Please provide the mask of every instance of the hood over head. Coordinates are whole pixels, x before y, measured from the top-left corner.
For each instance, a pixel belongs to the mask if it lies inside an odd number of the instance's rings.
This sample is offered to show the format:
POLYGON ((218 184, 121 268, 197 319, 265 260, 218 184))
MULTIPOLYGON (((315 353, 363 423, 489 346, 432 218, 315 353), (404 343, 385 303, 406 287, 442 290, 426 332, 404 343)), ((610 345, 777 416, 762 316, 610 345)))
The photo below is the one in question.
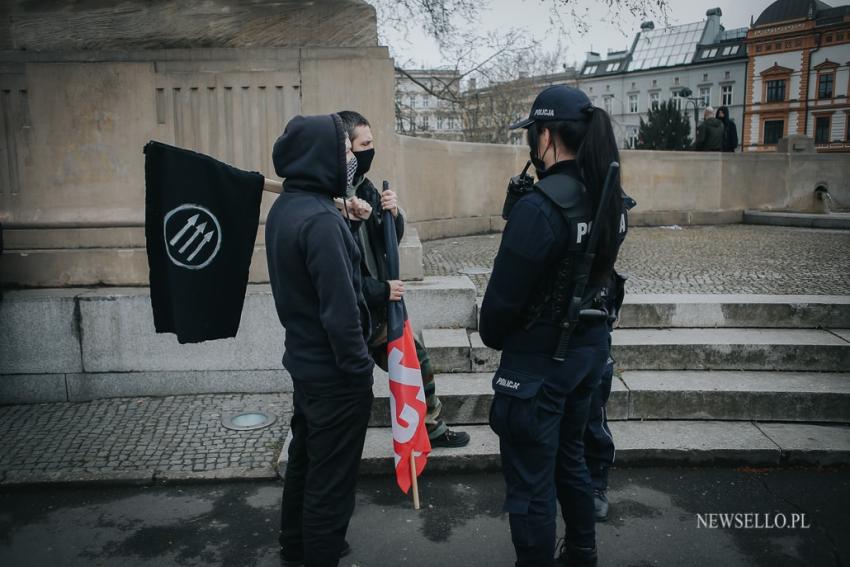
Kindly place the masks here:
POLYGON ((728 107, 724 106, 719 106, 714 116, 726 124, 725 123, 730 120, 729 111, 728 107), (722 110, 724 117, 720 118, 719 114, 722 110))
POLYGON ((283 133, 275 142, 272 153, 273 163, 277 175, 284 178, 284 191, 293 189, 323 194, 332 197, 343 197, 347 186, 345 151, 345 131, 341 120, 337 114, 328 115, 297 116, 290 120, 283 133))

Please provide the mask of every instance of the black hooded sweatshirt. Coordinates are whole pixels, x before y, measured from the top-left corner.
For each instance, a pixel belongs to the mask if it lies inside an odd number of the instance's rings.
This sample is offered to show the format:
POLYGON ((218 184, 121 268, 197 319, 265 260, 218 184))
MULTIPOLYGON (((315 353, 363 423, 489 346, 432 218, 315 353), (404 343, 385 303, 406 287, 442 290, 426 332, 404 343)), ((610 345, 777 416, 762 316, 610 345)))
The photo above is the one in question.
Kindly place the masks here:
POLYGON ((361 290, 360 253, 349 228, 334 204, 333 197, 343 197, 346 188, 345 133, 341 120, 336 114, 293 118, 273 146, 273 161, 276 173, 285 179, 283 191, 270 210, 266 225, 266 248, 271 285, 279 318, 286 330, 283 364, 295 380, 332 380, 345 379, 371 381, 374 364, 368 353, 369 314, 361 290))

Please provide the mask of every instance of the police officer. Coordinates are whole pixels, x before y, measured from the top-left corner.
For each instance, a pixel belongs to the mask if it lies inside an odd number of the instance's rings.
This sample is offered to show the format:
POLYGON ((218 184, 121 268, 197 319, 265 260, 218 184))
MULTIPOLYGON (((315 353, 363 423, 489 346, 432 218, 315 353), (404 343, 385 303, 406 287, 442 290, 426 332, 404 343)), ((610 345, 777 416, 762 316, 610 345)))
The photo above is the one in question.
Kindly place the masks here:
POLYGON ((584 458, 583 435, 588 419, 591 395, 604 371, 609 354, 607 312, 594 302, 611 279, 620 243, 617 234, 623 206, 618 176, 614 178, 616 188, 603 203, 603 185, 610 163, 620 158, 609 118, 579 90, 558 84, 539 93, 528 117, 511 128, 525 128, 538 181, 527 191, 509 193, 504 212, 507 222, 482 305, 480 331, 484 344, 502 351, 500 366, 493 378, 494 397, 490 413, 490 425, 499 437, 506 492, 506 504, 518 566, 555 565, 556 495, 566 516, 567 532, 558 560, 559 564, 596 566, 594 503, 589 473, 584 458), (571 299, 583 274, 588 279, 578 302, 588 316, 577 320, 566 335, 562 323, 574 311, 571 299), (592 230, 599 230, 595 258, 585 271, 582 262, 592 230), (591 222, 597 209, 602 213, 596 227, 591 222))

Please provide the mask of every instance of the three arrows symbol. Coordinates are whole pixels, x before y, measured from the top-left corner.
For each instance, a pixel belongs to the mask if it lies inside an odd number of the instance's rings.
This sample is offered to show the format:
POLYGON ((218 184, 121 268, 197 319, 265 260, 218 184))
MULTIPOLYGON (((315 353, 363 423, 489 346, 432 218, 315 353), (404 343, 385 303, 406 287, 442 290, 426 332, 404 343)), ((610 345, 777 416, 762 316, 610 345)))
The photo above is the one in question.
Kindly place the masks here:
POLYGON ((215 233, 214 230, 205 234, 204 231, 207 225, 207 221, 195 226, 201 214, 195 214, 187 220, 185 226, 168 242, 172 246, 176 245, 185 235, 190 229, 194 227, 194 231, 178 250, 178 254, 183 254, 188 248, 199 236, 204 236, 194 250, 187 258, 186 262, 191 262, 204 246, 211 241, 215 233))
POLYGON ((201 214, 196 214, 189 218, 186 224, 169 242, 170 245, 173 246, 180 240, 189 229, 194 226, 198 219, 201 214))

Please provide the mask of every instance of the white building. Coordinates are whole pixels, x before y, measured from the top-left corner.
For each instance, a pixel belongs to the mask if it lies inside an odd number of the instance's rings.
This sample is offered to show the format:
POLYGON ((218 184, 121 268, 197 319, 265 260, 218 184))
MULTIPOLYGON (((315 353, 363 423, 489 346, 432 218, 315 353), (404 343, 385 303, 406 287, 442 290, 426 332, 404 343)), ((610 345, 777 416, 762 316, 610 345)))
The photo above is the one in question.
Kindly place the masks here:
POLYGON ((721 9, 715 8, 707 11, 704 21, 656 29, 652 22, 643 23, 629 50, 609 51, 604 59, 597 53, 589 52, 578 79, 578 86, 587 93, 595 105, 603 108, 611 115, 617 137, 623 148, 633 147, 637 139, 639 123, 649 109, 664 100, 672 99, 691 120, 691 137, 695 135, 695 107, 700 123, 705 106, 728 106, 731 118, 740 130, 743 120, 747 59, 745 46, 746 28, 727 30, 720 23, 721 9), (690 99, 681 96, 685 87, 691 91, 690 99))
POLYGON ((451 140, 461 140, 463 136, 463 120, 458 105, 451 102, 460 98, 460 76, 455 70, 424 69, 422 70, 406 70, 396 73, 395 101, 396 131, 403 134, 415 136, 451 140))

